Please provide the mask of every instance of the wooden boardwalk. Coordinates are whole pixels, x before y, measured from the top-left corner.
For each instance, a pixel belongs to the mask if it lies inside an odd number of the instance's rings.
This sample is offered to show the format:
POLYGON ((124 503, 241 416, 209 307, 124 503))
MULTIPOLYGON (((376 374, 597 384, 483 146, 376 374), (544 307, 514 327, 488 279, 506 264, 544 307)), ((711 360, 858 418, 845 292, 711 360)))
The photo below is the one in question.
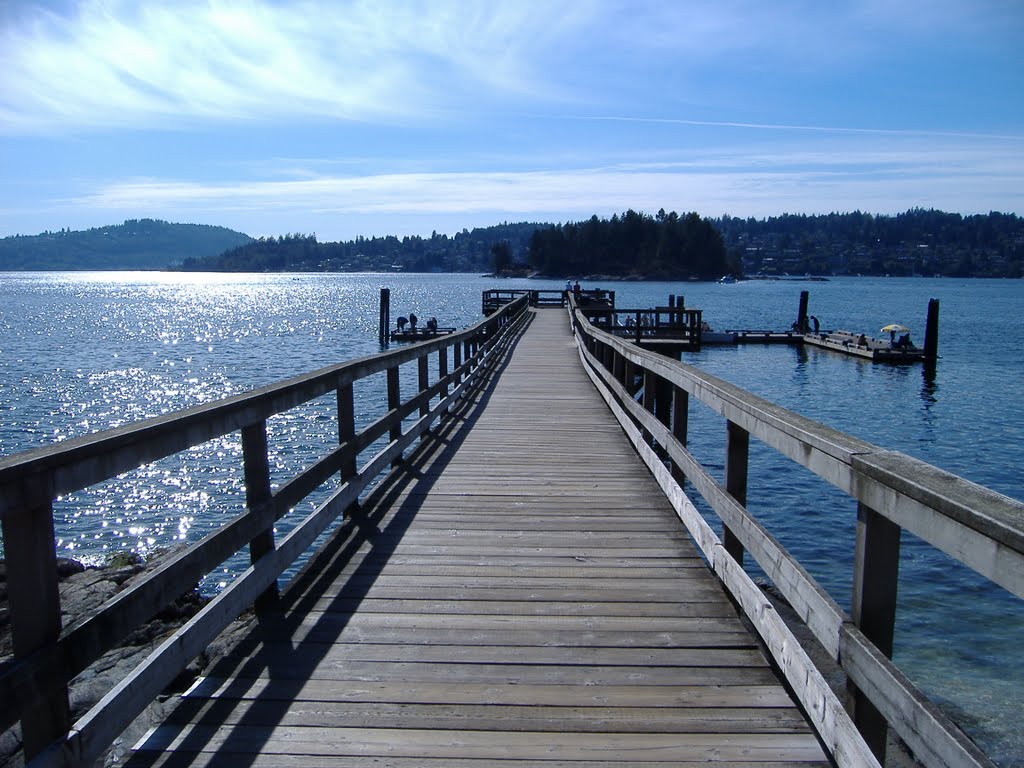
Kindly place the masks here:
POLYGON ((380 488, 358 514, 359 531, 333 540, 232 654, 187 694, 166 723, 150 735, 129 762, 136 766, 400 766, 404 768, 611 766, 622 768, 703 763, 750 766, 829 765, 820 745, 696 550, 669 505, 585 376, 563 311, 538 310, 502 372, 408 461, 415 471, 380 488))

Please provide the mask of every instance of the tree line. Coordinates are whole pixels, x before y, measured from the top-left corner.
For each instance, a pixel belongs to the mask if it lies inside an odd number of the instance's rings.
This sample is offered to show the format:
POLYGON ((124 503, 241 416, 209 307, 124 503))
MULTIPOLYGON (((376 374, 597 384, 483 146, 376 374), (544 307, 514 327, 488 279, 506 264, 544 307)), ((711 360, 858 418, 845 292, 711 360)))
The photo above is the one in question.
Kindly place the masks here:
POLYGON ((0 270, 153 269, 250 272, 325 271, 490 272, 512 275, 635 277, 653 279, 716 279, 722 275, 833 274, 1024 277, 1024 220, 1015 214, 993 213, 967 216, 916 207, 893 217, 858 212, 818 215, 786 214, 760 219, 725 216, 715 219, 660 210, 655 216, 631 210, 610 217, 555 224, 519 222, 463 230, 454 235, 362 237, 340 242, 319 242, 313 233, 256 238, 221 227, 140 219, 84 231, 69 230, 0 238, 0 270))
POLYGON ((661 209, 655 217, 631 210, 600 220, 596 215, 585 221, 538 228, 530 240, 529 265, 540 273, 547 276, 592 275, 674 280, 713 279, 738 270, 739 264, 729 260, 723 238, 712 222, 693 212, 683 215, 661 209))

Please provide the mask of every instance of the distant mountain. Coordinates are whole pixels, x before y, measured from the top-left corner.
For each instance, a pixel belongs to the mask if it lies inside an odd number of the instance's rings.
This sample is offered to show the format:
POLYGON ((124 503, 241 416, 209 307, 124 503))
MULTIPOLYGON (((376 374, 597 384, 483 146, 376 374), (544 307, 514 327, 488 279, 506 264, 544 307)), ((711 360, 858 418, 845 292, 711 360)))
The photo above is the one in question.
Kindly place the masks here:
POLYGON ((0 239, 0 271, 53 270, 160 270, 181 264, 188 258, 201 258, 215 255, 253 241, 249 236, 223 227, 194 224, 181 224, 149 219, 132 219, 120 224, 80 231, 63 230, 31 236, 11 236, 0 239))

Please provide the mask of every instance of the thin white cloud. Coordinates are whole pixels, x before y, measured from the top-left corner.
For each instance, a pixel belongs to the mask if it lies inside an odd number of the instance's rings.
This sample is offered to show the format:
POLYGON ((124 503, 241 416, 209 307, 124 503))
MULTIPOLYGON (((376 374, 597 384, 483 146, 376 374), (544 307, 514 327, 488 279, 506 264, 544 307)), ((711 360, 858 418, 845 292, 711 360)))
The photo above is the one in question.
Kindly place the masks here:
POLYGON ((637 116, 621 116, 600 115, 596 116, 569 116, 563 119, 605 122, 639 123, 677 125, 703 127, 739 128, 757 130, 846 134, 856 134, 890 136, 925 136, 941 138, 963 138, 1017 141, 1024 141, 1024 135, 955 131, 942 131, 918 129, 895 129, 876 127, 862 127, 761 123, 697 120, 677 118, 657 118, 637 116))
POLYGON ((101 187, 72 201, 76 207, 131 211, 251 211, 287 214, 312 211, 325 215, 407 214, 473 214, 493 212, 497 219, 508 215, 552 217, 566 215, 588 216, 595 212, 660 208, 697 209, 707 213, 731 212, 743 215, 764 215, 786 211, 866 210, 884 212, 920 205, 959 210, 1021 210, 1023 196, 1018 181, 1024 174, 1024 159, 1007 164, 1005 152, 952 143, 938 149, 923 143, 899 148, 791 149, 787 151, 749 149, 741 157, 734 152, 704 153, 690 157, 642 163, 624 162, 578 169, 513 172, 398 173, 356 176, 324 176, 286 181, 234 182, 202 184, 164 180, 130 180, 101 187))
POLYGON ((671 83, 674 99, 697 101, 711 97, 697 71, 772 71, 779 76, 811 68, 818 73, 875 57, 880 50, 899 50, 904 37, 934 41, 951 30, 970 30, 951 42, 975 45, 1021 27, 1021 12, 994 12, 999 3, 989 0, 992 20, 960 0, 929 3, 921 13, 906 13, 875 0, 829 4, 810 0, 689 2, 618 2, 614 0, 314 0, 280 4, 265 0, 189 0, 139 3, 132 0, 80 0, 61 13, 38 6, 12 6, 0 14, 0 131, 12 134, 56 133, 83 128, 151 128, 189 126, 208 120, 327 120, 398 121, 476 110, 510 102, 599 104, 624 100, 662 80, 671 83))
POLYGON ((0 32, 0 69, 3 73, 0 111, 7 133, 73 127, 158 127, 208 119, 289 119, 313 117, 364 120, 395 119, 444 107, 447 100, 462 93, 529 92, 537 86, 528 49, 551 34, 551 16, 560 9, 550 4, 504 2, 466 7, 459 2, 307 2, 283 4, 221 1, 166 4, 87 0, 66 15, 40 10, 7 20, 0 32))

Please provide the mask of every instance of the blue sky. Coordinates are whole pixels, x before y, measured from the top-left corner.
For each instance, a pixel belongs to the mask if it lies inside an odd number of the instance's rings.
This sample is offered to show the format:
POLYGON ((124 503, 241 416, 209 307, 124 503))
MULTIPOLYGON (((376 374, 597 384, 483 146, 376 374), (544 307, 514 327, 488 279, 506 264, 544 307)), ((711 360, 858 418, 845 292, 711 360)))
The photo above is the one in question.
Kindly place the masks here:
POLYGON ((590 0, 216 2, 72 1, 41 3, 0 0, 0 236, 92 227, 145 217, 228 226, 256 236, 315 232, 321 241, 376 235, 446 233, 507 221, 567 221, 636 209, 763 217, 784 212, 898 212, 919 206, 967 213, 1024 211, 1024 3, 1019 0, 732 0, 659 2, 590 0))

